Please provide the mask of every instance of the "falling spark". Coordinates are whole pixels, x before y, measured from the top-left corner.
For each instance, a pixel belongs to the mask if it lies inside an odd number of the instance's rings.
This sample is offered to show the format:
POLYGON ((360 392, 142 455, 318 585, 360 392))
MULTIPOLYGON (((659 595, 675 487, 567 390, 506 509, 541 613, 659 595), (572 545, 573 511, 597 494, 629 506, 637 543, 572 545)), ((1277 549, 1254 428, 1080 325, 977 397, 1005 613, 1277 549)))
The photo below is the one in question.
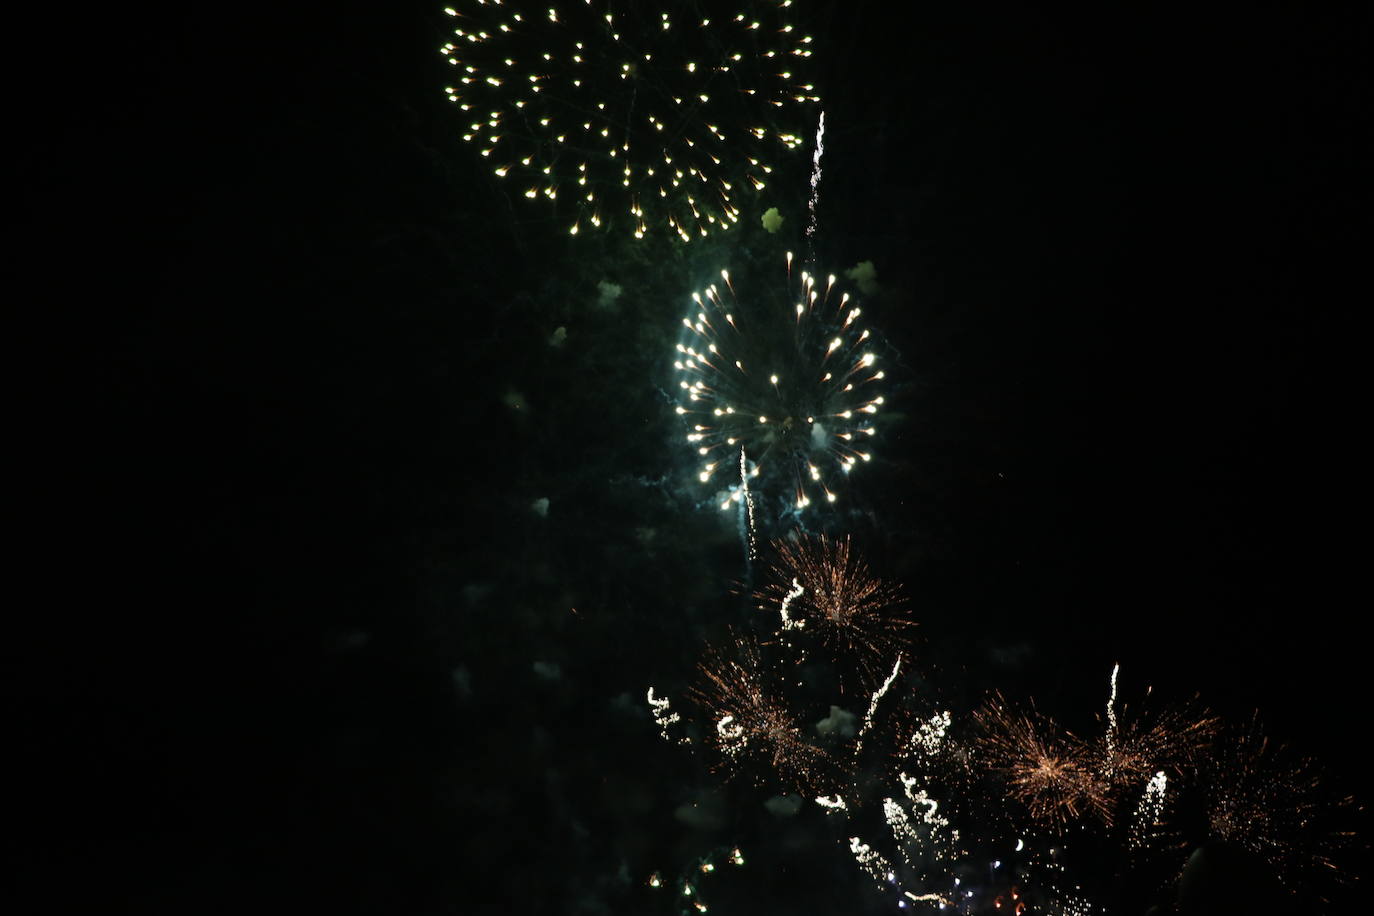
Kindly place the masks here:
POLYGON ((1135 812, 1129 836, 1129 844, 1132 849, 1142 849, 1149 841, 1155 829, 1159 826, 1162 819, 1168 780, 1165 771, 1158 771, 1148 782, 1135 812))
POLYGON ((817 224, 817 216, 816 211, 819 194, 819 186, 821 178, 821 161, 824 150, 823 142, 825 121, 824 116, 824 109, 819 115, 813 155, 813 168, 810 181, 811 193, 809 201, 809 221, 806 233, 808 239, 812 244, 817 224))
POLYGON ((878 690, 873 693, 868 709, 865 715, 863 724, 856 738, 854 754, 857 758, 862 748, 863 738, 872 726, 874 717, 880 701, 896 680, 902 661, 900 654, 896 660, 890 674, 878 690))
POLYGON ((741 444, 739 461, 740 477, 739 491, 742 495, 739 512, 739 520, 741 528, 741 537, 744 543, 746 555, 746 564, 752 571, 752 564, 757 558, 757 545, 755 531, 754 502, 749 487, 749 474, 745 450, 741 444))
POLYGON ((1113 668, 1110 679, 1110 693, 1106 709, 1108 724, 1105 740, 1107 753, 1107 773, 1109 779, 1112 775, 1113 763, 1116 756, 1116 740, 1118 725, 1116 714, 1117 680, 1120 667, 1118 662, 1113 668))

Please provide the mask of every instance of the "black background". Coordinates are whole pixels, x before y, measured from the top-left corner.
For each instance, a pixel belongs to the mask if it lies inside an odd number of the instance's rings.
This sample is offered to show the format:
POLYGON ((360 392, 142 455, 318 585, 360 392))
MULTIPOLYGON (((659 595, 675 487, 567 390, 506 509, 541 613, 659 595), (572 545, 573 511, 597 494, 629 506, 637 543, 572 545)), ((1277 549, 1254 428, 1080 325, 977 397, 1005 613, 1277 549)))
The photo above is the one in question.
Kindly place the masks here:
MULTIPOLYGON (((73 894, 141 912, 297 907, 365 912, 570 912, 592 899, 635 912, 615 873, 678 868, 695 850, 671 810, 712 778, 657 739, 641 699, 648 683, 681 684, 730 575, 734 549, 660 477, 686 474, 658 389, 679 301, 608 241, 563 239, 540 214, 508 202, 462 144, 442 90, 445 16, 413 3, 319 7, 67 10, 20 34, 17 281, 12 290, 18 342, 14 489, 25 507, 11 640, 13 755, 22 765, 11 858, 53 904, 73 894), (618 313, 582 309, 603 277, 626 289, 618 313), (552 683, 531 672, 534 660, 560 666, 552 683)), ((813 10, 828 118, 818 251, 833 270, 872 259, 884 288, 868 313, 903 356, 898 415, 866 496, 874 563, 907 582, 934 662, 970 697, 996 685, 1080 719, 1098 711, 1113 662, 1131 688, 1202 697, 1231 717, 1260 708, 1272 732, 1324 761, 1335 784, 1361 795, 1366 726, 1364 314, 1368 307, 1368 19, 1349 11, 1090 15, 855 2, 813 10)), ((835 896, 860 885, 835 848, 835 896)))

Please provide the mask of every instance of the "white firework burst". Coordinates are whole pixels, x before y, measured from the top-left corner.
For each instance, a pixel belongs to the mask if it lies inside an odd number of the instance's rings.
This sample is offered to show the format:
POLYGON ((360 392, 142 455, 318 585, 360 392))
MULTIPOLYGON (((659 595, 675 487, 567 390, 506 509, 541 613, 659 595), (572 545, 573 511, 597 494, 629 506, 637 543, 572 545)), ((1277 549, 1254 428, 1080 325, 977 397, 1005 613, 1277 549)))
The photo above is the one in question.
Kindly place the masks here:
MULTIPOLYGON (((843 479, 872 458, 871 441, 876 434, 875 419, 884 402, 876 341, 861 320, 861 309, 847 292, 839 293, 833 274, 823 281, 804 270, 793 275, 791 254, 787 254, 787 283, 737 296, 728 271, 721 270, 721 283, 692 294, 693 310, 683 319, 684 337, 677 345, 673 366, 678 376, 678 412, 688 426, 685 438, 699 459, 698 481, 710 485, 718 473, 728 478, 746 456, 751 491, 784 500, 787 510, 799 512, 816 503, 834 503, 843 479)), ((721 507, 726 510, 743 498, 744 486, 732 486, 721 507)))
POLYGON ((764 188, 776 157, 805 145, 801 135, 820 97, 801 74, 812 53, 812 40, 792 23, 792 0, 740 0, 729 14, 713 17, 691 0, 621 3, 604 0, 565 0, 554 7, 509 0, 462 0, 444 11, 456 21, 452 37, 440 48, 457 77, 445 91, 462 112, 463 139, 476 147, 498 177, 516 182, 524 197, 558 202, 560 211, 575 213, 567 226, 572 233, 608 222, 630 229, 637 238, 665 229, 688 241, 731 226, 740 219, 741 195, 764 188))

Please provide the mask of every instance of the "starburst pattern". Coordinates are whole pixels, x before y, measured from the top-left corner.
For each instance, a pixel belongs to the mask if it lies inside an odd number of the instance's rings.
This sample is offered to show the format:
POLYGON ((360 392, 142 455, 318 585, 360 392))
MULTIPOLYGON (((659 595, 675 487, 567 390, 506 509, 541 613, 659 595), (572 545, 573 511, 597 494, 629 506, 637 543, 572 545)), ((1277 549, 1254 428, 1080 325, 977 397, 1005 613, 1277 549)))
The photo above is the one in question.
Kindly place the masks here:
POLYGON ((1125 707, 1114 724, 1085 745, 1087 760, 1112 787, 1137 791, 1161 769, 1176 773, 1194 765, 1211 745, 1217 735, 1220 719, 1194 700, 1153 711, 1143 708, 1138 714, 1125 707))
MULTIPOLYGON (((876 435, 875 417, 884 403, 878 348, 871 332, 860 323, 861 311, 846 292, 837 294, 834 275, 822 282, 805 270, 799 272, 799 286, 793 286, 792 255, 788 253, 787 283, 751 291, 738 299, 729 272, 721 270, 723 287, 713 284, 692 296, 693 309, 683 320, 684 339, 677 344, 674 362, 680 396, 676 411, 687 423, 686 439, 701 460, 698 481, 710 484, 719 470, 728 475, 746 457, 754 491, 768 493, 781 501, 784 512, 800 512, 812 504, 813 496, 825 503, 835 502, 840 483, 860 463, 870 461, 869 440, 876 435)), ((726 510, 743 498, 743 487, 735 487, 721 504, 726 510)))
POLYGON ((888 674, 894 663, 908 648, 914 623, 903 613, 900 590, 873 574, 865 560, 854 550, 849 537, 834 539, 821 535, 799 535, 772 543, 775 560, 766 570, 765 581, 755 594, 761 609, 774 612, 786 602, 794 628, 810 633, 832 657, 852 659, 869 687, 888 674))
POLYGON ((1010 707, 1000 695, 993 695, 973 716, 980 731, 973 743, 983 768, 1003 782, 1008 792, 1025 806, 1033 818, 1047 826, 1062 830, 1069 822, 1090 813, 1110 824, 1112 816, 1108 795, 1108 785, 1090 763, 1082 743, 1051 720, 1033 711, 1023 712, 1010 707))
POLYGON ((688 695, 703 714, 702 725, 707 734, 706 742, 719 752, 721 762, 734 772, 751 772, 756 781, 767 782, 774 776, 789 788, 809 795, 820 791, 831 763, 824 749, 809 741, 795 715, 773 689, 756 641, 751 638, 732 634, 732 643, 726 648, 709 647, 698 669, 698 680, 688 695))
POLYGON ((1269 739, 1256 717, 1245 727, 1229 731, 1202 764, 1199 782, 1204 795, 1207 827, 1212 837, 1238 846, 1265 861, 1279 880, 1292 889, 1304 888, 1318 893, 1326 882, 1346 880, 1337 862, 1342 849, 1350 843, 1354 835, 1340 828, 1344 815, 1354 801, 1347 797, 1331 797, 1325 790, 1316 763, 1269 739))
POLYGON ((463 113, 463 138, 476 147, 498 177, 516 182, 523 196, 572 205, 571 232, 609 222, 628 228, 637 238, 665 229, 688 241, 738 222, 743 195, 763 190, 777 157, 799 148, 819 97, 803 75, 813 43, 792 21, 792 0, 742 1, 727 16, 705 16, 696 3, 673 0, 616 4, 602 0, 569 0, 541 7, 512 0, 465 0, 444 10, 455 22, 452 38, 441 49, 457 76, 446 92, 463 113))

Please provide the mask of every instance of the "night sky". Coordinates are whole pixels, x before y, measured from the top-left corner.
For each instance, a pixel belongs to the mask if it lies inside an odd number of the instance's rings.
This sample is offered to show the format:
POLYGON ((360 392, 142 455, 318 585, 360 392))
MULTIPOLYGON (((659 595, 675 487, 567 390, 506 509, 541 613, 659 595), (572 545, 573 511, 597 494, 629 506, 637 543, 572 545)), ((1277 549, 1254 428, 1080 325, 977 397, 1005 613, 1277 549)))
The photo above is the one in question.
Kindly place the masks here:
MULTIPOLYGON (((709 772, 701 759, 660 739, 643 698, 649 684, 679 696, 704 645, 743 611, 729 587, 743 574, 733 527, 699 507, 669 397, 670 349, 690 294, 731 259, 767 258, 758 215, 777 205, 793 232, 804 223, 809 149, 746 215, 741 241, 686 246, 591 233, 572 239, 547 208, 509 195, 467 144, 447 100, 442 3, 306 8, 200 6, 164 18, 130 9, 59 10, 39 35, 14 179, 21 198, 14 311, 35 342, 21 344, 16 488, 27 511, 9 641, 11 754, 21 769, 9 857, 23 888, 56 912, 69 896, 127 913, 675 913, 643 887, 651 871, 674 874, 713 847, 739 843, 752 861, 718 889, 713 913, 888 913, 845 851, 763 811, 764 792, 709 772), (716 826, 687 825, 676 808, 721 798, 716 826), (612 308, 597 306, 600 281, 623 289, 612 308)), ((822 273, 873 261, 880 286, 864 313, 894 354, 888 424, 850 490, 846 522, 874 566, 912 595, 924 664, 957 706, 998 688, 1082 725, 1101 709, 1113 664, 1126 691, 1193 696, 1234 720, 1259 710, 1270 733, 1323 762, 1333 793, 1369 798, 1362 748, 1368 734, 1364 333, 1369 301, 1369 16, 1351 11, 1075 15, 855 1, 807 4, 827 116, 816 252, 822 273)), ((1353 911, 1359 892, 1338 890, 1334 912, 1353 911)))

